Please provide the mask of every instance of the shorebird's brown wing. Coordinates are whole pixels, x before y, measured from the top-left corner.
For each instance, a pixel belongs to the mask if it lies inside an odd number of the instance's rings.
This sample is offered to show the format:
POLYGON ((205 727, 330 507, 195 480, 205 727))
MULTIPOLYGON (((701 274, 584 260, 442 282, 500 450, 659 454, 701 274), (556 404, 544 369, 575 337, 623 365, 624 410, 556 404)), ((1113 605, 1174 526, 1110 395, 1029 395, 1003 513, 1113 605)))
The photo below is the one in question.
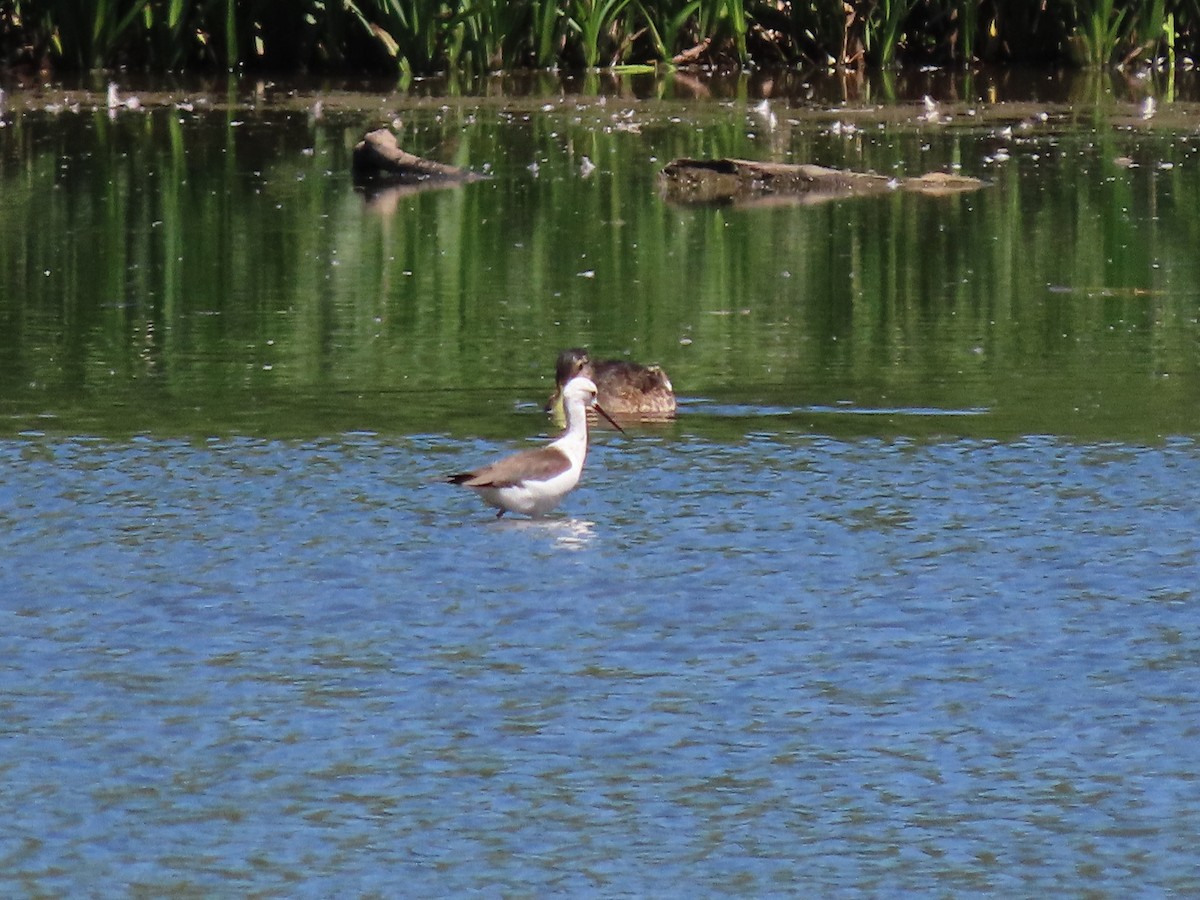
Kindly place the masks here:
POLYGON ((452 475, 447 479, 450 483, 472 487, 500 488, 513 486, 524 481, 545 481, 568 470, 571 462, 562 451, 551 447, 545 447, 520 452, 474 471, 452 475))

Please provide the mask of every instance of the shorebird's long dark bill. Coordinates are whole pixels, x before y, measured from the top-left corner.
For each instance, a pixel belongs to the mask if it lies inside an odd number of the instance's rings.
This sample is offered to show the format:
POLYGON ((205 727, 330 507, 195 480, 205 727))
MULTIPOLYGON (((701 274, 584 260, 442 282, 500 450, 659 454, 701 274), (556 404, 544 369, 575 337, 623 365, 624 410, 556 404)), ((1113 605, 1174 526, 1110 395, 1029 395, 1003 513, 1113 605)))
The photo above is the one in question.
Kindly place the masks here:
POLYGON ((606 419, 616 429, 623 434, 625 434, 624 430, 597 402, 593 402, 592 407, 595 411, 606 419))

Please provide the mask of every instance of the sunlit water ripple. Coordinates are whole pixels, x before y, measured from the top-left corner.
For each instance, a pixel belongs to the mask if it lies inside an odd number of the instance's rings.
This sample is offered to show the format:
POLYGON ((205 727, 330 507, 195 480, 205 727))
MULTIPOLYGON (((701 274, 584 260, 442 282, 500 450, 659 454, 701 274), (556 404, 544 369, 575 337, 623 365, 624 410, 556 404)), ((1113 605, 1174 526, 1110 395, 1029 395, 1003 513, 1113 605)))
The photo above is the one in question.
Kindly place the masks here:
POLYGON ((471 495, 433 479, 502 450, 495 443, 357 435, 320 442, 12 439, 0 443, 0 768, 3 772, 0 884, 6 892, 255 891, 301 895, 502 893, 891 895, 1094 890, 1111 896, 1200 890, 1193 847, 1200 832, 1197 596, 1199 536, 1187 486, 1200 482, 1200 452, 1190 439, 1149 447, 1058 442, 836 440, 803 434, 764 434, 725 444, 693 435, 602 437, 561 517, 538 523, 494 519, 471 495))

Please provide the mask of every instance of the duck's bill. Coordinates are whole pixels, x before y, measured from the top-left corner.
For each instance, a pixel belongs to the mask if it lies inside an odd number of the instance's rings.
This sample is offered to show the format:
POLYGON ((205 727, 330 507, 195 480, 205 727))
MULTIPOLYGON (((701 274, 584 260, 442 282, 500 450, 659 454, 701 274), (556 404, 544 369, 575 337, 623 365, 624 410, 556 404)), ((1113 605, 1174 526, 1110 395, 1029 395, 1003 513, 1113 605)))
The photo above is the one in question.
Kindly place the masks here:
POLYGON ((624 429, 617 423, 613 417, 602 408, 599 404, 594 402, 592 408, 622 434, 625 434, 624 429))

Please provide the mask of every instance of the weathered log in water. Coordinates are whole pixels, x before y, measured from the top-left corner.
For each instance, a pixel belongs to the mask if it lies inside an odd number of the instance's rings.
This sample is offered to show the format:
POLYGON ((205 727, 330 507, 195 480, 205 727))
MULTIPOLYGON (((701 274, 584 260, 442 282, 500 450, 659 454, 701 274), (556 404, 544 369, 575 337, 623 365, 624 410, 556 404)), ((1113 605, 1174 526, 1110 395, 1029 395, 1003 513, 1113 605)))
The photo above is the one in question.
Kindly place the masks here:
POLYGON ((938 172, 910 178, 901 178, 829 168, 811 164, 790 164, 731 159, 699 160, 682 158, 671 161, 661 172, 660 181, 665 199, 671 202, 690 204, 738 204, 793 203, 812 204, 853 197, 903 190, 939 195, 975 190, 985 186, 985 182, 975 178, 938 172))
POLYGON ((441 187, 470 182, 484 177, 472 171, 425 159, 401 149, 394 133, 386 129, 379 129, 368 133, 354 148, 352 159, 352 173, 356 185, 378 189, 398 185, 441 187))

